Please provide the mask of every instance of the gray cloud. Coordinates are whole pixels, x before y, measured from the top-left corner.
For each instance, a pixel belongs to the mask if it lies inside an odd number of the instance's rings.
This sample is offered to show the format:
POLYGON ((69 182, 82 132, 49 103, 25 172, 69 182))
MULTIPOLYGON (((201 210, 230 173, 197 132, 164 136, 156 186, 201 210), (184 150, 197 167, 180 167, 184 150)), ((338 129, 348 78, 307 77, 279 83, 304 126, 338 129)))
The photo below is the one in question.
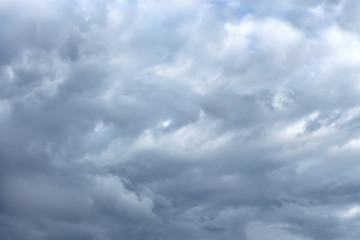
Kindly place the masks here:
POLYGON ((269 239, 313 240, 332 239, 352 240, 359 238, 359 174, 358 159, 360 142, 359 137, 360 45, 358 27, 358 3, 352 0, 334 1, 248 1, 114 1, 5 1, 0 3, 0 239, 34 239, 241 239, 254 240, 269 239))

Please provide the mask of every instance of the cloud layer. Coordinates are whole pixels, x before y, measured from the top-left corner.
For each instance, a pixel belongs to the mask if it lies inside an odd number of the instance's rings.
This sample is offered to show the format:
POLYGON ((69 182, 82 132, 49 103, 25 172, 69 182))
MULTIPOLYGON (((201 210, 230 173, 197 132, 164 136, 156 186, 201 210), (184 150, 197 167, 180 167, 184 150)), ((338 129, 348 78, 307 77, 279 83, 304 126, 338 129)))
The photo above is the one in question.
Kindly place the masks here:
POLYGON ((303 1, 271 1, 139 0, 135 1, 119 0, 95 1, 91 0, 21 1, 1 0, 0 8, 0 238, 4 240, 63 239, 84 239, 107 240, 124 239, 155 240, 205 239, 354 240, 360 238, 360 167, 358 158, 360 154, 360 3, 355 0, 303 1))

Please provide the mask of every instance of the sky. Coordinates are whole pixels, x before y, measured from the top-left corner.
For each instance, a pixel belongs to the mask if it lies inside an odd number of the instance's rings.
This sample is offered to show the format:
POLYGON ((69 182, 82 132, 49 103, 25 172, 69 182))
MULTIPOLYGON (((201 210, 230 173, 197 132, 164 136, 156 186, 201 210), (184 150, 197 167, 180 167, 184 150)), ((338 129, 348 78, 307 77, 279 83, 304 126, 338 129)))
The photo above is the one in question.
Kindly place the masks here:
POLYGON ((184 240, 358 240, 360 236, 360 1, 352 0, 125 0, 0 0, 0 240, 184 240))

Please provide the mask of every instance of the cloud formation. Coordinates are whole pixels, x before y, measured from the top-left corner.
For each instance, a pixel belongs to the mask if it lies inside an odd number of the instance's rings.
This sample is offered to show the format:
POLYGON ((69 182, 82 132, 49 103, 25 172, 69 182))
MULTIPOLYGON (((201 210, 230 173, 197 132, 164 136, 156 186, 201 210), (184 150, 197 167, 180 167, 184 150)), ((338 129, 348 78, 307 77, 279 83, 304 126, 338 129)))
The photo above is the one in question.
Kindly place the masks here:
POLYGON ((360 169, 358 164, 360 151, 360 48, 359 19, 360 3, 355 0, 303 1, 171 0, 117 0, 95 1, 91 0, 19 1, 1 0, 0 8, 0 238, 4 240, 65 239, 113 240, 118 239, 221 239, 354 240, 360 237, 360 169))

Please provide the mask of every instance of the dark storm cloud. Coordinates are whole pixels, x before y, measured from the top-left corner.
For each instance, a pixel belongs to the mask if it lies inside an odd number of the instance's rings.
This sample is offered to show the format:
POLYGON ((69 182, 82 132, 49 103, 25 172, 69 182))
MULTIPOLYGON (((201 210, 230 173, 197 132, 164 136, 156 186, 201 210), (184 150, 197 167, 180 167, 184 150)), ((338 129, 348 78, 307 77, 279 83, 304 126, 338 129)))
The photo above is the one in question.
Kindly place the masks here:
POLYGON ((357 1, 275 1, 270 4, 265 1, 72 1, 5 1, 0 3, 0 239, 22 239, 238 239, 259 240, 267 238, 297 240, 358 239, 360 233, 357 227, 360 218, 358 164, 360 142, 359 138, 360 44, 357 24, 357 1))

